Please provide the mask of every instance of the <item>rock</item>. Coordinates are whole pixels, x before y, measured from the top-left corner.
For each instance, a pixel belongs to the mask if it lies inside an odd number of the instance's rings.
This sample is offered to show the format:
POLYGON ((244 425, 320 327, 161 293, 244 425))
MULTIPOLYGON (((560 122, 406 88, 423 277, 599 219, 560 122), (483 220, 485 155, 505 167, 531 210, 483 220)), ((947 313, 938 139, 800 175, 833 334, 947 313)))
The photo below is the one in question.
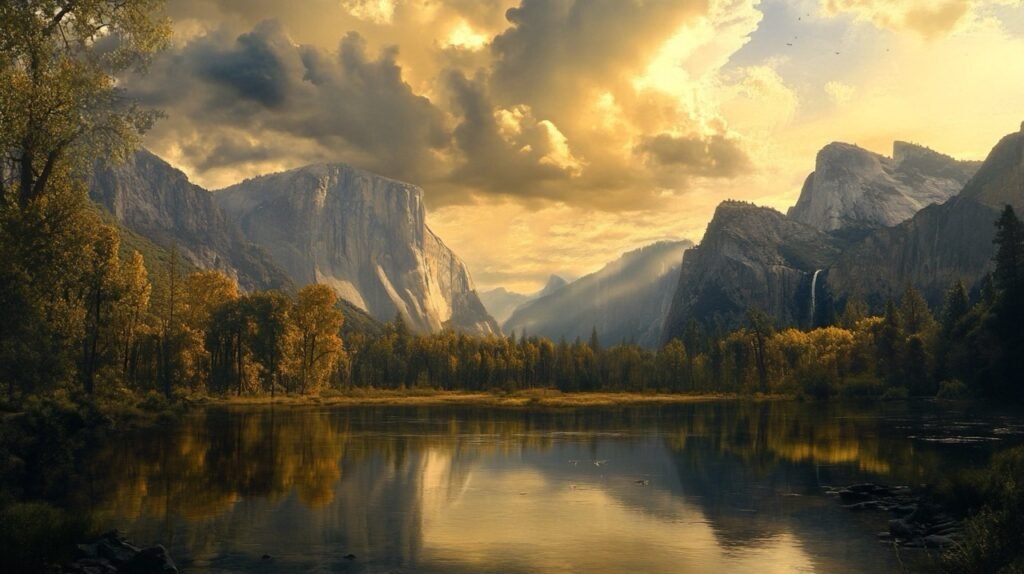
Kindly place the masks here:
POLYGON ((848 504, 858 502, 865 501, 871 498, 870 494, 863 492, 854 491, 850 489, 846 489, 838 492, 840 500, 848 504))
POLYGON ((836 142, 826 146, 817 153, 815 171, 806 179, 797 203, 787 214, 794 219, 823 231, 855 232, 897 225, 928 205, 942 203, 959 192, 978 168, 978 162, 962 162, 920 146, 898 141, 893 144, 893 156, 889 158, 854 145, 836 142))
POLYGON ((907 504, 905 505, 900 505, 893 508, 893 512, 899 516, 907 516, 913 514, 917 509, 917 504, 907 504))
POLYGON ((76 561, 64 567, 62 571, 71 574, 174 574, 178 571, 164 547, 160 545, 142 549, 131 544, 115 530, 101 536, 94 542, 76 545, 81 556, 76 561))
POLYGON ((893 537, 907 540, 912 539, 917 535, 916 530, 913 525, 903 519, 893 519, 888 522, 889 530, 893 537))
POLYGON ((949 537, 935 534, 924 537, 924 545, 929 548, 945 548, 954 544, 954 541, 949 537))
POLYGON ((880 505, 879 501, 875 500, 869 500, 861 502, 842 506, 848 509, 857 511, 868 510, 876 510, 880 509, 880 505))
POLYGON ((352 560, 356 560, 356 555, 350 553, 346 555, 345 554, 344 559, 352 561, 352 560))
POLYGON ((152 547, 144 548, 122 567, 119 571, 125 574, 177 574, 178 570, 168 554, 166 548, 161 545, 157 545, 152 547))
POLYGON ((992 242, 995 232, 994 223, 1006 203, 1019 210, 1024 208, 1024 194, 1020 193, 1024 180, 1024 134, 1016 133, 1004 137, 993 149, 977 172, 958 195, 946 202, 924 208, 908 220, 894 227, 877 229, 845 251, 828 272, 826 284, 837 302, 857 293, 866 299, 873 313, 882 310, 888 293, 898 293, 909 283, 922 292, 931 305, 941 305, 945 290, 957 279, 962 280, 969 291, 976 289, 985 275, 991 270, 992 242))

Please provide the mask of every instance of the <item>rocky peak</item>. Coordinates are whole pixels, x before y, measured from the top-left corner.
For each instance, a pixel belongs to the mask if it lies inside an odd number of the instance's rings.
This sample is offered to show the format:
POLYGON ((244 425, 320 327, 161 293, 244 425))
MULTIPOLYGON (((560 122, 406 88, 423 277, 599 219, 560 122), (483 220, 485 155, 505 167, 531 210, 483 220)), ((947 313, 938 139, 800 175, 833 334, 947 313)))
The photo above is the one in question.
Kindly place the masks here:
POLYGON ((545 285, 536 295, 536 297, 542 297, 558 290, 570 283, 567 280, 555 274, 551 274, 548 279, 545 285))
POLYGON ((199 268, 220 270, 237 280, 240 286, 246 290, 290 287, 290 281, 262 250, 250 244, 217 206, 210 192, 190 182, 185 174, 146 150, 140 150, 121 165, 98 164, 90 183, 89 196, 112 214, 121 224, 163 248, 175 247, 184 258, 199 268))
POLYGON ((665 325, 663 340, 680 337, 691 320, 712 327, 730 328, 743 324, 747 308, 756 307, 768 313, 783 325, 808 324, 813 321, 811 289, 815 272, 827 268, 839 255, 843 244, 840 239, 787 217, 773 209, 736 201, 727 201, 719 205, 701 243, 687 253, 683 260, 675 293, 665 325))
POLYGON ((907 219, 927 205, 944 202, 959 191, 978 167, 976 162, 962 162, 919 145, 898 141, 893 143, 893 157, 889 158, 851 144, 832 142, 817 153, 815 169, 805 181, 797 204, 788 211, 790 217, 824 231, 862 231, 895 225, 907 219))
POLYGON ((1008 134, 995 146, 972 179, 967 183, 961 195, 993 208, 999 209, 1008 204, 1019 212, 1024 212, 1024 131, 1008 134))

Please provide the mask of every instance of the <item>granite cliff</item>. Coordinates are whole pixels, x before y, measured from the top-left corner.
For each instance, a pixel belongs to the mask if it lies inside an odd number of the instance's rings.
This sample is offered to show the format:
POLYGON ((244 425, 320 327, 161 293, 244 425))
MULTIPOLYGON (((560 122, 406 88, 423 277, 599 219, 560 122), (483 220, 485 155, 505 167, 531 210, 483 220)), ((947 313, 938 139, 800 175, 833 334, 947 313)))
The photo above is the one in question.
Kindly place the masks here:
POLYGON ((963 162, 921 146, 898 141, 893 145, 893 156, 889 158, 847 143, 831 143, 817 153, 815 169, 806 179, 797 202, 788 212, 789 217, 823 231, 833 232, 840 231, 851 234, 899 224, 927 206, 943 202, 960 192, 964 185, 978 168, 978 162, 963 162))
POLYGON ((764 311, 783 324, 811 324, 815 314, 810 300, 816 272, 828 267, 842 253, 843 240, 792 219, 773 209, 736 201, 726 201, 719 205, 700 244, 685 254, 674 296, 665 323, 662 342, 681 336, 692 320, 709 329, 719 328, 728 329, 743 324, 748 307, 755 307, 764 311))
POLYGON ((263 250, 250 243, 219 209, 208 191, 190 182, 184 173, 148 151, 139 151, 122 165, 98 165, 90 184, 90 197, 114 216, 120 224, 166 250, 173 246, 190 264, 203 269, 217 269, 236 279, 242 288, 247 290, 291 287, 291 280, 269 257, 263 250))
POLYGON ((274 262, 298 284, 321 283, 332 286, 339 295, 376 318, 386 320, 400 314, 415 331, 432 333, 446 327, 477 334, 494 334, 500 329, 481 304, 466 267, 426 224, 422 190, 417 187, 344 165, 315 165, 251 179, 214 193, 217 204, 251 241, 265 250, 274 262))

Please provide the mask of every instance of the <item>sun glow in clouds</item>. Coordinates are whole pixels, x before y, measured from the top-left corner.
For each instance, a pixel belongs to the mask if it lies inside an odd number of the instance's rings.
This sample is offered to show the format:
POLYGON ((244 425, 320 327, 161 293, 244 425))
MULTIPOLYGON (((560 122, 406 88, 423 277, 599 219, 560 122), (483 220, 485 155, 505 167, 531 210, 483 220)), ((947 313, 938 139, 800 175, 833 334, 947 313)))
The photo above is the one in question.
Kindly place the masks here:
POLYGON ((465 49, 473 51, 483 49, 489 42, 489 38, 486 34, 476 31, 464 20, 460 20, 448 35, 447 42, 447 46, 465 49))
POLYGON ((315 0, 318 10, 294 11, 273 3, 255 3, 242 10, 227 0, 169 4, 176 29, 174 48, 153 63, 150 75, 127 89, 168 114, 147 136, 145 145, 211 189, 260 174, 320 162, 343 162, 423 187, 432 227, 467 264, 481 289, 517 285, 523 292, 539 289, 549 273, 579 276, 654 237, 699 240, 716 205, 729 197, 785 209, 794 202, 821 146, 841 140, 887 154, 894 139, 915 141, 962 159, 982 159, 998 138, 1020 125, 1019 100, 1024 91, 1024 12, 1020 0, 801 0, 754 0, 567 2, 416 0, 315 0), (546 233, 555 218, 615 224, 598 240, 561 236, 555 248, 546 233), (522 219, 515 257, 486 246, 497 224, 522 219), (657 228, 637 233, 638 222, 657 228))

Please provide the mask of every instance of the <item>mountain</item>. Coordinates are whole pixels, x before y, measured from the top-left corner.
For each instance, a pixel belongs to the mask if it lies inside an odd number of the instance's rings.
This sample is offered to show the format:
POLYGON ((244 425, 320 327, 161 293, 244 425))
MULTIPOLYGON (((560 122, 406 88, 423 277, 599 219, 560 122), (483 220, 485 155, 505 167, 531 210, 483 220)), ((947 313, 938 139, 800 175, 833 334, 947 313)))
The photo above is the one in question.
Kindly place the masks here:
POLYGON ((502 287, 479 293, 479 297, 484 306, 500 325, 504 323, 518 307, 527 302, 549 294, 569 283, 565 279, 557 275, 550 275, 546 284, 541 290, 531 294, 525 294, 509 291, 502 287))
POLYGON ((248 290, 290 287, 291 281, 270 259, 266 253, 246 240, 239 230, 226 219, 208 191, 190 182, 186 175, 150 152, 140 151, 123 164, 115 166, 102 164, 98 166, 90 183, 90 197, 114 216, 121 225, 164 249, 175 247, 185 260, 196 267, 221 270, 238 281, 242 288, 248 290))
POLYGON ((843 231, 848 234, 897 225, 927 206, 944 202, 959 192, 978 168, 978 162, 960 161, 918 145, 897 141, 893 144, 893 156, 889 158, 850 144, 836 142, 825 146, 817 155, 815 169, 806 179, 797 203, 788 212, 789 217, 823 231, 843 231))
POLYGON ((812 285, 816 271, 827 267, 842 253, 843 240, 786 216, 776 210, 738 201, 726 201, 719 205, 700 245, 687 252, 683 260, 676 289, 665 323, 662 341, 681 336, 692 319, 710 329, 718 326, 731 328, 743 323, 748 307, 757 307, 784 324, 809 324, 812 320, 812 285))
POLYGON ((663 321, 668 309, 683 253, 693 245, 688 241, 661 241, 624 254, 598 271, 577 280, 552 292, 520 306, 503 325, 503 331, 544 336, 553 339, 588 338, 595 327, 600 338, 606 343, 633 342, 645 346, 654 346, 658 343, 663 321))
POLYGON ((1009 204, 1019 210, 1024 208, 1024 131, 1005 136, 994 148, 961 193, 946 203, 926 208, 907 221, 893 228, 877 230, 847 250, 827 275, 827 288, 840 303, 851 295, 863 296, 877 311, 888 296, 899 294, 908 283, 920 290, 935 308, 941 304, 943 291, 959 278, 969 288, 977 288, 982 277, 990 270, 994 247, 992 243, 995 233, 994 223, 1005 205, 1009 204))
POLYGON ((418 332, 434 332, 447 327, 478 334, 499 333, 499 329, 478 298, 466 267, 426 225, 422 190, 417 187, 344 165, 318 165, 251 179, 212 194, 219 206, 253 243, 261 247, 297 284, 322 283, 332 286, 339 295, 379 320, 390 320, 398 313, 418 332))

